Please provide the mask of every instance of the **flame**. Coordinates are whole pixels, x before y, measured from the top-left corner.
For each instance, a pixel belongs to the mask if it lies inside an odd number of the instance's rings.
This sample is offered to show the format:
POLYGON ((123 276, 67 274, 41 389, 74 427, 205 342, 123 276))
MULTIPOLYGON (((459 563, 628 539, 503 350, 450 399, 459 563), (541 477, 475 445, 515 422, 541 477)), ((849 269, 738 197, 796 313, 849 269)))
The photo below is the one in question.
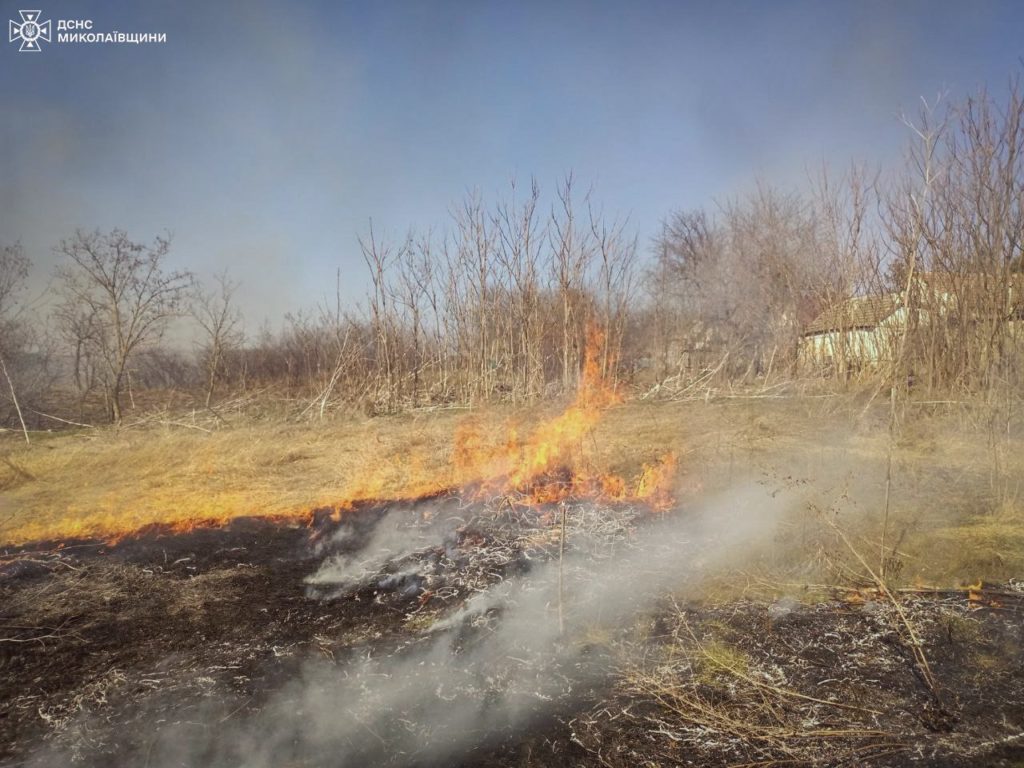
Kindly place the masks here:
POLYGON ((478 417, 468 417, 455 431, 448 474, 424 477, 417 469, 425 464, 412 455, 398 465, 382 466, 351 488, 339 506, 345 510, 357 502, 380 497, 383 487, 394 488, 393 477, 384 477, 397 471, 405 473, 399 498, 408 499, 454 490, 476 499, 503 497, 516 504, 540 506, 580 497, 620 501, 638 500, 655 509, 666 509, 672 504, 677 462, 673 453, 645 466, 640 476, 631 482, 619 475, 599 472, 584 459, 584 445, 607 409, 623 401, 621 395, 603 374, 602 358, 606 350, 606 335, 594 324, 588 328, 584 359, 576 396, 571 404, 558 415, 528 430, 514 423, 507 423, 502 430, 487 430, 478 417))
POLYGON ((643 472, 637 482, 635 495, 638 499, 645 500, 653 506, 659 508, 668 508, 674 501, 672 488, 678 469, 678 461, 674 453, 669 453, 653 464, 645 464, 643 472))

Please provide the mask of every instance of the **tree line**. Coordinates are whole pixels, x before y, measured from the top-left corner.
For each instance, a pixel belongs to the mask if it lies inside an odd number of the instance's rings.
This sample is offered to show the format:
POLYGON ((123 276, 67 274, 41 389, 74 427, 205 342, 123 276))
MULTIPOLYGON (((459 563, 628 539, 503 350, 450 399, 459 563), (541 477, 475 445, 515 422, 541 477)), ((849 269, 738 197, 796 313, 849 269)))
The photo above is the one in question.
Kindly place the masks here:
POLYGON ((856 164, 838 176, 826 168, 810 175, 808 190, 799 195, 759 183, 751 195, 705 210, 678 211, 668 217, 656 242, 652 308, 657 350, 665 367, 676 364, 715 368, 731 378, 777 372, 790 375, 828 375, 836 383, 856 376, 939 391, 977 392, 1010 387, 1021 380, 1024 321, 1024 104, 1016 77, 999 100, 984 90, 956 103, 943 96, 922 103, 916 115, 901 117, 909 138, 902 163, 885 169, 856 164), (814 318, 827 318, 818 328, 828 330, 828 355, 815 361, 801 360, 801 345, 814 318), (872 355, 855 343, 856 333, 889 313, 890 322, 880 324, 872 355), (875 298, 876 318, 864 314, 865 300, 875 298), (673 342, 683 349, 671 355, 673 342))
POLYGON ((59 243, 51 309, 36 312, 23 300, 30 261, 17 242, 0 248, 0 372, 6 425, 24 430, 103 421, 117 423, 160 402, 218 414, 226 404, 284 402, 307 418, 353 409, 379 414, 420 406, 494 402, 529 403, 577 388, 590 327, 601 327, 600 373, 615 386, 691 380, 818 376, 830 386, 844 386, 853 374, 888 382, 916 381, 932 390, 955 388, 977 392, 1019 380, 1024 228, 1024 109, 1018 81, 1013 79, 1002 99, 982 91, 960 102, 924 102, 916 116, 903 118, 909 139, 904 161, 886 170, 857 165, 838 175, 823 167, 800 192, 758 181, 748 194, 701 209, 670 212, 650 247, 641 247, 627 220, 606 216, 591 191, 580 192, 571 174, 556 185, 549 201, 536 183, 512 186, 495 203, 471 193, 454 208, 445 231, 410 232, 397 240, 384 237, 371 225, 357 243, 369 277, 365 302, 347 306, 341 299, 287 316, 282 328, 246 334, 236 296, 239 280, 226 272, 204 285, 191 272, 169 268, 170 238, 139 241, 123 231, 78 231, 59 243), (888 296, 904 313, 891 338, 891 354, 866 369, 846 341, 858 322, 850 297, 888 296), (830 312, 834 338, 828 358, 811 370, 800 359, 801 340, 811 321, 830 312), (172 320, 189 317, 198 342, 191 351, 167 340, 172 320))

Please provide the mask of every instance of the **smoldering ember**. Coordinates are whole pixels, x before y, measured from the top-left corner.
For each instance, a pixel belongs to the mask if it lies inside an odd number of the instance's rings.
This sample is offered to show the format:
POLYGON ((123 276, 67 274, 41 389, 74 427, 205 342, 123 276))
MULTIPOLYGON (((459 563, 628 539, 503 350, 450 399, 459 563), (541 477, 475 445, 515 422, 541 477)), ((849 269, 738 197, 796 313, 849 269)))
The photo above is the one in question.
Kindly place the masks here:
POLYGON ((687 767, 1024 767, 1024 9, 1013 4, 717 3, 289 3, 256 3, 125 3, 13 12, 0 78, 0 646, 0 768, 687 767), (50 30, 110 30, 109 39, 72 42, 50 30))

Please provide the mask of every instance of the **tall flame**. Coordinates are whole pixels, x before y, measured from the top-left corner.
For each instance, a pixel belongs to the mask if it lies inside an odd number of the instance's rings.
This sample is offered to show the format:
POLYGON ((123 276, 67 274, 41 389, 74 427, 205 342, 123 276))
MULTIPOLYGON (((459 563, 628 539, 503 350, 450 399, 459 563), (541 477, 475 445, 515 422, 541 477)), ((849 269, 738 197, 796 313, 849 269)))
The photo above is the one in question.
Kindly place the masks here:
MULTIPOLYGON (((639 500, 655 508, 666 508, 674 501, 671 491, 675 478, 676 460, 672 453, 645 467, 642 474, 631 483, 619 475, 598 472, 585 461, 583 445, 608 408, 622 401, 621 396, 602 373, 602 354, 605 350, 605 335, 597 326, 588 329, 583 366, 575 399, 562 413, 526 431, 514 424, 506 424, 503 431, 487 430, 479 418, 469 417, 456 429, 449 472, 447 477, 423 477, 416 469, 424 463, 411 456, 400 467, 405 481, 398 483, 401 498, 416 498, 458 488, 464 494, 480 498, 502 496, 518 504, 536 505, 559 502, 570 498, 591 497, 612 500, 639 500)), ((400 469, 392 464, 378 469, 359 479, 340 506, 349 508, 357 502, 380 497, 382 487, 395 487, 393 474, 400 469)))

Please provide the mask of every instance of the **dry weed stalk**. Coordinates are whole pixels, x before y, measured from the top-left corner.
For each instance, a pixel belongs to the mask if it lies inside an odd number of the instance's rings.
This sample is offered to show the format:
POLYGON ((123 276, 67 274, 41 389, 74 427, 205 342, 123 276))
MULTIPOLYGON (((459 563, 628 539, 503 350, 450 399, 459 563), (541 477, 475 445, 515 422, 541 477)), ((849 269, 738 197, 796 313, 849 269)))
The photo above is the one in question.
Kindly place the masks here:
POLYGON ((867 573, 879 593, 892 605, 898 619, 897 632, 912 654, 922 679, 940 711, 945 711, 940 689, 924 651, 923 644, 917 631, 896 595, 888 586, 883 576, 872 568, 863 554, 854 545, 844 530, 833 520, 825 515, 821 516, 867 573))
POLYGON ((621 672, 626 695, 654 702, 679 720, 676 724, 657 715, 639 716, 627 710, 624 714, 633 719, 644 718, 653 729, 652 733, 662 735, 677 743, 687 739, 679 726, 684 723, 696 727, 704 740, 718 734, 740 740, 760 751, 765 760, 757 765, 768 765, 806 762, 810 748, 820 755, 822 740, 867 739, 869 743, 857 748, 868 750, 880 748, 902 750, 891 734, 876 728, 852 725, 848 727, 808 726, 806 712, 793 711, 791 705, 800 703, 817 707, 823 706, 862 714, 874 718, 883 715, 877 710, 805 695, 741 669, 699 639, 687 621, 683 610, 676 605, 677 622, 667 646, 667 657, 654 660, 644 657, 647 651, 639 652, 640 660, 628 662, 621 672), (710 668, 725 675, 733 683, 701 681, 700 668, 710 668))

